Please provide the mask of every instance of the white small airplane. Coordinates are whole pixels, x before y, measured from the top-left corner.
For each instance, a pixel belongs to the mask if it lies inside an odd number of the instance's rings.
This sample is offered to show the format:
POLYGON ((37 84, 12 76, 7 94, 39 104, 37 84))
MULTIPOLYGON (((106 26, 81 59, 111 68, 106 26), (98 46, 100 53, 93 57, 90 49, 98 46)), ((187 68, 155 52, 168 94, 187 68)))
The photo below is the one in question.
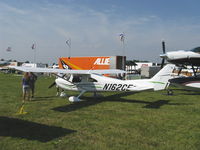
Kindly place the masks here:
POLYGON ((186 66, 191 66, 194 76, 190 77, 183 77, 183 76, 172 79, 169 80, 170 84, 180 87, 182 87, 186 89, 195 90, 199 91, 200 89, 200 77, 198 76, 198 72, 200 65, 200 47, 197 47, 190 50, 183 50, 167 52, 165 50, 165 43, 166 42, 162 41, 163 54, 160 55, 161 58, 163 58, 162 64, 163 66, 165 58, 167 61, 176 65, 180 67, 180 69, 178 75, 181 73, 182 69, 182 68, 186 68, 186 66))
POLYGON ((168 52, 160 55, 160 57, 166 59, 168 62, 179 65, 181 64, 182 65, 187 65, 200 66, 200 47, 196 47, 196 48, 189 50, 181 50, 168 52))
POLYGON ((86 92, 92 92, 97 93, 95 92, 110 91, 125 91, 123 92, 131 91, 136 92, 150 90, 161 90, 165 89, 168 85, 168 80, 172 78, 173 78, 172 73, 175 66, 176 65, 168 64, 157 73, 154 77, 150 79, 130 80, 122 80, 114 78, 104 76, 101 74, 118 74, 125 73, 125 71, 121 70, 114 69, 108 70, 74 70, 58 69, 40 68, 20 67, 14 66, 10 66, 10 69, 11 68, 25 72, 33 72, 37 73, 41 72, 46 73, 58 73, 69 74, 69 77, 65 78, 66 77, 60 77, 55 80, 55 83, 61 88, 65 90, 78 91, 80 91, 80 93, 77 97, 73 96, 69 97, 69 101, 72 102, 77 102, 81 100, 80 97, 86 92))

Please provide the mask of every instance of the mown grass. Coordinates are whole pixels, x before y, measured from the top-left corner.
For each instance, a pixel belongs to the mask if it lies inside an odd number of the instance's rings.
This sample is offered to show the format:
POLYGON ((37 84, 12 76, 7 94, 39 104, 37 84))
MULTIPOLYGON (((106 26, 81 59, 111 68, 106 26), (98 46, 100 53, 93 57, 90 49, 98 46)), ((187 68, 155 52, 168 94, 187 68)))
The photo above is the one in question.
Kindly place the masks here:
MULTIPOLYGON (((86 93, 82 99, 86 100, 79 103, 72 104, 65 98, 55 97, 56 92, 55 88, 50 89, 46 88, 53 82, 53 78, 45 77, 39 77, 36 86, 35 100, 30 102, 26 102, 25 109, 28 113, 24 115, 16 115, 22 103, 21 90, 21 76, 9 74, 0 74, 0 149, 5 150, 21 150, 25 149, 34 150, 69 150, 73 149, 78 150, 107 150, 105 149, 114 150, 130 149, 137 150, 196 150, 200 149, 200 94, 196 92, 191 92, 183 90, 175 90, 174 96, 167 96, 165 91, 154 92, 128 93, 110 93, 112 92, 102 93, 105 97, 97 98, 91 98, 92 93, 86 93)), ((77 95, 77 92, 68 92, 69 95, 77 95)))

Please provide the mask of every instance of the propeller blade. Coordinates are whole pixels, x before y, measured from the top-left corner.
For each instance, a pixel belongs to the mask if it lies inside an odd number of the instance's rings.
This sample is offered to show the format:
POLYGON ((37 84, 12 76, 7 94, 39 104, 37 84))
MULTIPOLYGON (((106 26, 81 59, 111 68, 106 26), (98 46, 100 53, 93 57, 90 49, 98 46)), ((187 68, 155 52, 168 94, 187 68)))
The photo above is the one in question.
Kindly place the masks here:
POLYGON ((165 60, 164 56, 166 52, 165 47, 165 41, 162 41, 162 47, 163 53, 162 57, 163 55, 162 59, 163 57, 161 65, 161 70, 164 66, 165 60))
POLYGON ((161 65, 161 69, 164 67, 165 59, 163 57, 161 65))
POLYGON ((165 43, 166 42, 162 41, 162 46, 163 54, 167 53, 166 52, 165 47, 165 43))
POLYGON ((56 82, 54 82, 47 88, 51 88, 56 85, 56 82))

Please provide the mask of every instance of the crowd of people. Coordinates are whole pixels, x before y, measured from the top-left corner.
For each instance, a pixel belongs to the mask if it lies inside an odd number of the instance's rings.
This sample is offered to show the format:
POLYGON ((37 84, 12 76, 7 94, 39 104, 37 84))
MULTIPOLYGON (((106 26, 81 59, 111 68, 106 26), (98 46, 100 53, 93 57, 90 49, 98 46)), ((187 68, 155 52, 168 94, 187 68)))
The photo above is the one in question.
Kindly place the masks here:
POLYGON ((28 100, 30 100, 34 98, 35 87, 35 83, 37 79, 37 76, 31 72, 25 72, 23 77, 22 79, 22 83, 23 97, 23 101, 28 100))

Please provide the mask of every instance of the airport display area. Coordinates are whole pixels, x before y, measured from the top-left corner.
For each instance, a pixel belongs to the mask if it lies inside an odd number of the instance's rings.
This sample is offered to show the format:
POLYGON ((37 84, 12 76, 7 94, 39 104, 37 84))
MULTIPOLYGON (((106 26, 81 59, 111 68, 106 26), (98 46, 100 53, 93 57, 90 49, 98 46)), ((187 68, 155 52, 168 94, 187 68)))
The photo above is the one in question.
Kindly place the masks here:
MULTIPOLYGON (((195 144, 199 142, 197 130, 199 122, 198 107, 200 106, 199 97, 199 92, 192 89, 192 91, 183 90, 186 86, 198 88, 198 77, 185 77, 184 80, 177 78, 169 80, 172 73, 179 74, 174 69, 175 65, 169 64, 156 71, 150 62, 135 63, 134 69, 139 66, 141 74, 148 75, 148 79, 116 79, 105 76, 99 74, 124 74, 123 70, 116 70, 118 66, 124 66, 121 64, 127 64, 124 59, 115 59, 120 56, 113 57, 116 61, 110 62, 111 57, 81 57, 63 58, 59 60, 60 69, 55 69, 58 67, 48 68, 44 65, 37 66, 33 64, 21 63, 21 66, 16 62, 9 66, 8 61, 6 63, 9 74, 4 72, 0 73, 0 79, 1 83, 0 92, 0 136, 1 140, 0 145, 3 149, 35 149, 72 149, 131 149, 134 147, 136 149, 183 149, 187 146, 191 149, 195 148, 195 144), (21 81, 22 75, 18 72, 14 74, 12 69, 25 72, 72 74, 66 77, 62 76, 56 76, 39 75, 36 83, 35 96, 33 99, 23 101, 21 93, 21 81), (58 95, 55 85, 65 90, 58 95), (184 87, 180 88, 174 87, 174 83, 184 84, 184 87), (168 85, 168 79, 172 84, 168 89, 170 93, 165 90, 168 85), (157 73, 151 77, 150 67, 157 73), (194 84, 185 84, 189 79, 194 84), (84 59, 88 60, 84 65, 84 59), (84 70, 81 65, 88 69, 84 70), (111 68, 111 64, 116 67, 111 68)), ((130 65, 123 68, 129 69, 130 73, 130 65)), ((199 74, 196 70, 195 74, 199 74)))
MULTIPOLYGON (((26 103, 24 109, 27 113, 23 115, 17 114, 22 104, 21 89, 21 76, 13 74, 4 74, 0 73, 0 80, 1 84, 0 89, 0 147, 5 150, 16 149, 28 149, 32 150, 39 149, 47 150, 51 149, 55 149, 59 150, 64 149, 133 149, 195 149, 199 141, 199 109, 200 105, 199 96, 197 92, 181 90, 174 88, 175 92, 173 96, 166 95, 166 91, 134 93, 136 94, 112 92, 102 93, 103 97, 97 98, 93 98, 91 93, 86 93, 83 98, 85 101, 78 103, 71 103, 65 98, 55 96, 56 92, 55 88, 48 89, 48 87, 53 81, 55 77, 39 77, 36 86, 35 100, 26 103)), ((79 94, 76 92, 67 92, 67 95, 74 95, 79 94)))
MULTIPOLYGON (((125 56, 99 56, 97 57, 65 57, 59 58, 58 64, 51 67, 44 64, 26 63, 13 62, 5 61, 1 62, 0 83, 1 81, 0 92, 0 140, 1 138, 0 147, 3 149, 54 149, 90 149, 131 149, 134 147, 136 149, 183 149, 187 147, 194 150, 199 140, 198 135, 199 113, 198 109, 200 105, 199 98, 199 70, 196 63, 187 64, 188 68, 175 66, 175 64, 163 64, 156 66, 149 62, 134 62, 126 61, 125 56), (34 72, 38 77, 35 86, 34 98, 22 99, 22 86, 21 88, 22 76, 27 72, 34 72), (191 71, 189 74, 185 71, 191 71)), ((169 53, 161 55, 164 60, 171 61, 171 58, 166 58, 169 53)), ((183 51, 180 57, 189 58, 183 51)), ((173 56, 173 62, 176 61, 173 56)))
POLYGON ((0 150, 200 150, 200 18, 199 11, 200 1, 177 0, 169 1, 159 0, 155 1, 121 0, 38 0, 1 0, 0 5, 0 150))

